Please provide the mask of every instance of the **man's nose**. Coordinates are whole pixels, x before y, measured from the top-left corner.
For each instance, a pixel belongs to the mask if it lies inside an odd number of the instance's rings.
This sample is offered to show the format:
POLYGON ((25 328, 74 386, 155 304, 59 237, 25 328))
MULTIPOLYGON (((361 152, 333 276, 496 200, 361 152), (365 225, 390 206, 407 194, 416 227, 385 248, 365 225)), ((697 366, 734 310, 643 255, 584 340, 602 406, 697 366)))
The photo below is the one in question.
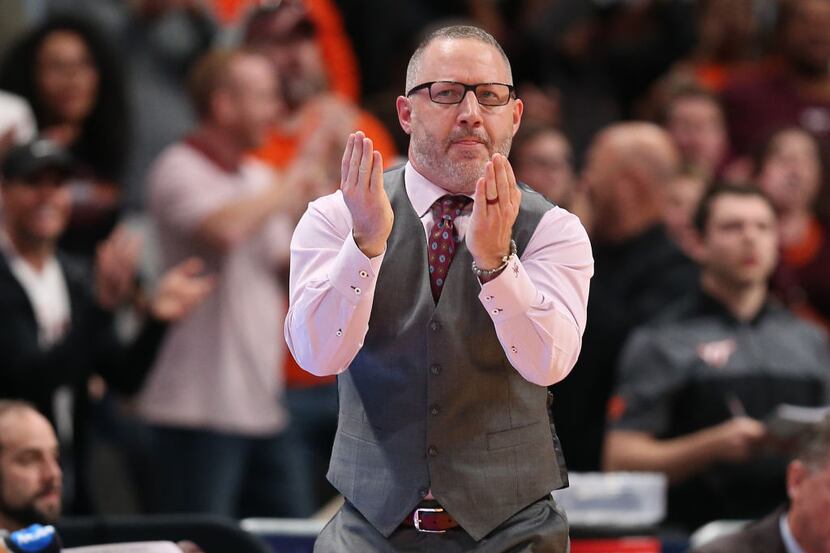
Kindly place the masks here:
POLYGON ((465 94, 460 103, 459 116, 458 114, 459 121, 473 126, 481 124, 482 120, 481 107, 473 91, 469 90, 465 94))
POLYGON ((62 479, 62 470, 60 466, 59 461, 55 459, 49 459, 45 462, 44 467, 43 476, 45 480, 55 483, 60 483, 62 479))

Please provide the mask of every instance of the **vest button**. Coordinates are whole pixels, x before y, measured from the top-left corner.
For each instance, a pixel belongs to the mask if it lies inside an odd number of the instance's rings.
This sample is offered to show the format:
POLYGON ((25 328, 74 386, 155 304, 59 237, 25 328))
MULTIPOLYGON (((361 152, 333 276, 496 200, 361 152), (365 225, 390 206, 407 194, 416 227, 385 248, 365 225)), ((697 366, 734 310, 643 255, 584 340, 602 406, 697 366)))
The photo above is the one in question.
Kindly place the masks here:
POLYGON ((428 489, 426 488, 420 488, 418 494, 419 492, 420 497, 422 498, 426 497, 428 493, 428 489))
POLYGON ((431 415, 435 416, 439 414, 440 412, 440 406, 436 404, 435 403, 432 407, 431 405, 430 411, 431 415))
POLYGON ((436 331, 440 330, 441 326, 439 322, 437 321, 431 321, 429 326, 431 330, 436 331))
POLYGON ((436 457, 438 454, 438 449, 434 446, 429 446, 428 451, 428 455, 431 457, 436 457))
POLYGON ((442 372, 442 368, 439 364, 434 364, 430 366, 430 372, 434 375, 438 375, 442 372))

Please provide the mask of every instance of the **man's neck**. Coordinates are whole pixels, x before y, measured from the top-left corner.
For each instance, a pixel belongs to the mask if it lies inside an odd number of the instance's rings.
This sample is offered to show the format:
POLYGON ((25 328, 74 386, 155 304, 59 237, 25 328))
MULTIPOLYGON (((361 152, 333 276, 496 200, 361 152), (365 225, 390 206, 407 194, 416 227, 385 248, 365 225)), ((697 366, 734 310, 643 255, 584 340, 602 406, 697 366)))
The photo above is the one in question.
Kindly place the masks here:
POLYGON ((725 282, 704 270, 701 276, 701 286, 704 291, 719 302, 738 320, 744 322, 750 321, 756 317, 763 307, 767 300, 768 294, 766 283, 761 283, 749 285, 735 285, 725 282))
POLYGON ((56 245, 52 242, 29 240, 23 237, 10 233, 7 229, 6 234, 14 251, 21 259, 38 272, 42 270, 48 261, 55 255, 56 245))
POLYGON ((208 152, 210 156, 222 167, 235 168, 239 166, 247 150, 243 145, 233 138, 234 133, 212 122, 205 122, 191 135, 191 139, 208 152))

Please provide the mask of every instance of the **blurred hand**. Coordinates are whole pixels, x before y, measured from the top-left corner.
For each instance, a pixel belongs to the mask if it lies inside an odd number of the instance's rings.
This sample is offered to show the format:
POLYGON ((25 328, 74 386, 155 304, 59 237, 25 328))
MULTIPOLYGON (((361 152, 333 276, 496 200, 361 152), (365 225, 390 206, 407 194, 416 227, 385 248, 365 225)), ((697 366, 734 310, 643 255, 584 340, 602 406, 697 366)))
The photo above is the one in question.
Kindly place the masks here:
MULTIPOLYGON (((277 183, 282 199, 283 211, 295 221, 299 220, 307 208, 309 202, 323 195, 322 190, 324 182, 329 182, 327 175, 318 164, 299 159, 291 164, 282 176, 281 181, 277 183)), ((328 193, 333 192, 328 185, 328 193)))
POLYGON ((341 157, 347 138, 356 126, 359 112, 352 103, 334 94, 322 94, 307 103, 302 109, 298 119, 301 129, 311 129, 303 138, 296 161, 315 168, 315 173, 309 176, 313 177, 314 198, 336 191, 340 177, 341 157))
POLYGON ((128 231, 124 227, 119 225, 108 238, 97 246, 95 264, 96 295, 99 304, 106 309, 113 309, 131 300, 135 292, 135 276, 142 245, 141 237, 128 231))
POLYGON ((204 264, 200 258, 190 258, 175 266, 162 275, 158 286, 150 302, 150 312, 156 319, 167 322, 174 322, 180 320, 186 316, 206 298, 213 290, 215 286, 215 280, 213 276, 203 275, 204 264))
POLYGON ((350 135, 343 156, 341 166, 341 190, 345 201, 353 220, 353 234, 356 244, 367 257, 372 258, 383 253, 392 228, 394 216, 390 202, 383 186, 383 164, 381 154, 373 148, 373 142, 359 131, 350 135))
POLYGON ((480 178, 476 185, 472 214, 466 234, 466 244, 478 267, 482 269, 491 269, 500 266, 502 258, 510 253, 510 242, 512 234, 512 228, 518 214, 521 200, 521 192, 518 187, 511 165, 504 155, 496 153, 486 165, 484 177, 480 178))
POLYGON ((2 158, 6 151, 14 145, 15 141, 15 129, 10 127, 7 131, 0 133, 0 158, 2 158))
POLYGON ((194 543, 190 541, 181 541, 176 544, 180 548, 183 553, 205 553, 199 546, 194 543))
POLYGON ((747 417, 734 417, 712 428, 713 436, 712 448, 717 458, 724 461, 736 463, 743 463, 752 458, 764 441, 767 433, 764 424, 757 420, 747 417))

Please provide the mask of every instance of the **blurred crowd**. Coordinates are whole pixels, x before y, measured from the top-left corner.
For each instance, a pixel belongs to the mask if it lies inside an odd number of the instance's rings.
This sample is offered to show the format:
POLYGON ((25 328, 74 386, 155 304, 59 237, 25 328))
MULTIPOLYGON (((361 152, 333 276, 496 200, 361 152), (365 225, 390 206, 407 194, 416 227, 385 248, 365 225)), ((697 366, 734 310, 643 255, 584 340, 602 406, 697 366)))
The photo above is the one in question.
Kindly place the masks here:
MULTIPOLYGON (((0 3, 0 223, 0 397, 28 400, 46 415, 57 431, 63 476, 51 475, 32 495, 63 493, 64 513, 207 512, 232 516, 309 517, 335 496, 324 478, 338 417, 336 381, 302 372, 288 353, 283 337, 290 237, 308 202, 338 189, 343 148, 349 133, 359 129, 372 139, 388 168, 404 161, 408 143, 394 112, 409 56, 426 32, 449 22, 467 21, 491 32, 507 51, 524 114, 509 157, 519 180, 579 216, 591 236, 595 265, 581 356, 569 378, 552 387, 552 413, 570 471, 655 470, 670 476, 669 522, 689 531, 709 519, 759 517, 784 500, 788 444, 774 441, 762 421, 781 403, 819 407, 830 403, 830 219, 827 157, 830 152, 830 0, 417 0, 11 0, 0 3)), ((0 434, 0 507, 9 505, 4 485, 0 434)))

